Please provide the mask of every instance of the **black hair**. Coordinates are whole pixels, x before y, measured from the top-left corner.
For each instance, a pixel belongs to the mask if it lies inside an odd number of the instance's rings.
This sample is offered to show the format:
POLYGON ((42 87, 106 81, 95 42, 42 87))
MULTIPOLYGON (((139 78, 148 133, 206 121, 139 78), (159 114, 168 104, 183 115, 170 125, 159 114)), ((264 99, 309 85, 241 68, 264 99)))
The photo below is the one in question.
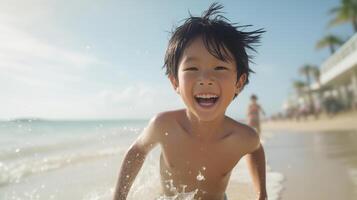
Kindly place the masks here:
POLYGON ((204 11, 201 17, 194 17, 189 13, 190 17, 184 20, 184 23, 173 30, 166 52, 163 68, 166 68, 166 75, 173 76, 178 80, 178 66, 182 55, 186 47, 197 37, 202 37, 204 44, 209 53, 222 61, 233 60, 236 62, 237 76, 237 82, 242 74, 246 74, 247 78, 244 85, 248 84, 249 73, 253 71, 248 67, 252 57, 247 54, 246 50, 251 50, 255 52, 254 45, 260 42, 261 34, 265 32, 263 29, 259 29, 249 32, 245 32, 240 30, 252 25, 247 25, 239 26, 235 23, 231 23, 228 19, 221 15, 220 9, 224 7, 216 2, 210 5, 208 10, 204 11))
POLYGON ((257 100, 259 98, 254 94, 251 95, 251 100, 257 100))

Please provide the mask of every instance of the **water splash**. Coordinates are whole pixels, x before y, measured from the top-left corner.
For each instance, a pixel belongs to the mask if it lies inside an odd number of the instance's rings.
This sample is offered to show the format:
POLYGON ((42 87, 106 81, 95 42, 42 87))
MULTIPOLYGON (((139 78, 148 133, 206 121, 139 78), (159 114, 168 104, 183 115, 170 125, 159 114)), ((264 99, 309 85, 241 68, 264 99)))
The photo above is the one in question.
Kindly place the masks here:
POLYGON ((205 178, 201 172, 200 170, 199 173, 196 178, 198 181, 204 181, 205 179, 205 178))
POLYGON ((194 200, 194 196, 197 194, 198 190, 197 188, 196 190, 195 190, 191 192, 185 192, 177 193, 176 195, 172 196, 164 196, 166 195, 158 197, 156 200, 194 200))
POLYGON ((178 193, 178 192, 177 188, 173 185, 173 180, 171 179, 164 182, 168 183, 167 185, 166 183, 166 188, 170 190, 170 191, 174 193, 178 193))

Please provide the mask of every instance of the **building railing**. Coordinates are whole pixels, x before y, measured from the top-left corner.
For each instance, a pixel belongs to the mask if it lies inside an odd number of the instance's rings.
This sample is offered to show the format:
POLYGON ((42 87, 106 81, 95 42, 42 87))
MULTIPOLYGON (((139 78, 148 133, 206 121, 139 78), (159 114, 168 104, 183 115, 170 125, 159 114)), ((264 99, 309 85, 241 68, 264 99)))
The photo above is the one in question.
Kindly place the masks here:
POLYGON ((357 33, 356 33, 346 42, 332 55, 322 64, 320 69, 322 74, 325 73, 335 67, 335 66, 349 55, 356 51, 357 51, 357 33))

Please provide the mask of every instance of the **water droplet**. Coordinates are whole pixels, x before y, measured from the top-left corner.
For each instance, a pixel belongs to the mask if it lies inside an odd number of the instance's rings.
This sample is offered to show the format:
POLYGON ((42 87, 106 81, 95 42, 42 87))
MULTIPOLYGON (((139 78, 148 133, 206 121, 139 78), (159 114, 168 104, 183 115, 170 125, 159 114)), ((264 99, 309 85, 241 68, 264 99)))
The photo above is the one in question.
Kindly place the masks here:
POLYGON ((205 172, 206 168, 204 165, 202 168, 205 172))
POLYGON ((180 185, 182 188, 182 193, 185 193, 185 188, 186 190, 187 185, 180 185))
POLYGON ((164 171, 170 176, 172 176, 172 172, 171 174, 168 170, 164 171))
POLYGON ((176 193, 177 191, 176 187, 172 186, 170 189, 170 191, 176 193))
POLYGON ((173 180, 172 179, 164 181, 169 184, 166 184, 166 186, 169 190, 170 188, 170 191, 176 193, 177 191, 176 187, 173 185, 173 180))
POLYGON ((205 179, 205 178, 199 170, 199 173, 196 178, 198 181, 204 181, 205 179))

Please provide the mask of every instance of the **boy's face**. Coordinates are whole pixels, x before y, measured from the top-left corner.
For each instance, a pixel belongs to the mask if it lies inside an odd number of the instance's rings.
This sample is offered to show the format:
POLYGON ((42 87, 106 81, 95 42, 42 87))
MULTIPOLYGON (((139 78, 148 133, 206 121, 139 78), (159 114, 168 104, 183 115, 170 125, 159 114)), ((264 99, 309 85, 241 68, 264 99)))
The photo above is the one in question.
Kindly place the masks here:
POLYGON ((194 40, 191 43, 184 51, 178 67, 178 80, 174 77, 170 76, 170 79, 176 91, 181 97, 186 105, 187 109, 201 121, 211 121, 224 114, 228 106, 233 99, 234 95, 239 92, 244 84, 247 75, 243 74, 238 82, 237 77, 236 65, 234 61, 223 61, 218 59, 209 53, 200 36, 194 40))

